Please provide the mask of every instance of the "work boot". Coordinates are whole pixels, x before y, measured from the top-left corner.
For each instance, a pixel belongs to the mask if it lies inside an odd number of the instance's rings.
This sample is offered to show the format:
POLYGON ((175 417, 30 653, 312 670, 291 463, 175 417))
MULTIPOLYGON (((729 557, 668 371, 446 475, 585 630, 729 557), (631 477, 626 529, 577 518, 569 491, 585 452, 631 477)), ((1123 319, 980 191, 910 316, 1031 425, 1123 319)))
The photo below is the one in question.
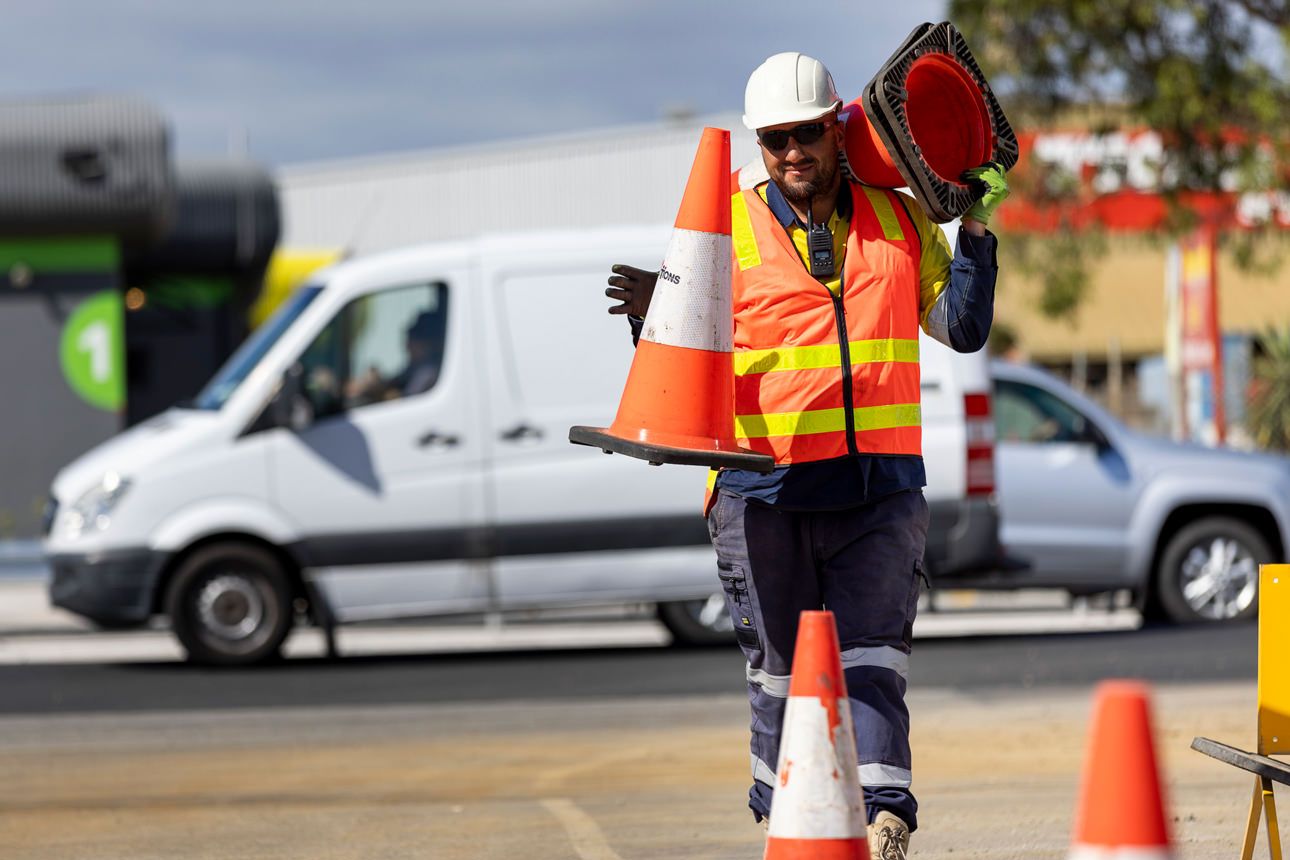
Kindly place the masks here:
POLYGON ((910 835, 908 826, 898 816, 884 809, 877 814, 874 821, 868 827, 869 850, 872 860, 906 860, 910 835))

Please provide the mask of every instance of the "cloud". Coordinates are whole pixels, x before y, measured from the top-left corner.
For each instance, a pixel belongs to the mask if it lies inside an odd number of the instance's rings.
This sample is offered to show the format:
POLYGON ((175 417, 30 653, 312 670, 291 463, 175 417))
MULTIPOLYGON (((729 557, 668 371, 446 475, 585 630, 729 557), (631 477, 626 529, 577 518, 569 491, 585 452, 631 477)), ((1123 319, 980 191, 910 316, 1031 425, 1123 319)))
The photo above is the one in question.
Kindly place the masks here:
POLYGON ((329 0, 272 0, 195 4, 124 0, 96 3, 53 0, 6 10, 6 53, 0 57, 0 97, 87 90, 130 93, 156 102, 173 120, 179 154, 222 153, 244 129, 255 156, 275 164, 527 136, 653 120, 669 107, 685 106, 702 114, 739 109, 746 75, 766 56, 781 50, 804 50, 827 62, 845 96, 857 93, 915 24, 943 17, 942 0, 909 0, 901 4, 798 2, 689 3, 673 0, 644 3, 621 0, 488 0, 453 4, 407 0, 367 0, 359 4, 329 0))

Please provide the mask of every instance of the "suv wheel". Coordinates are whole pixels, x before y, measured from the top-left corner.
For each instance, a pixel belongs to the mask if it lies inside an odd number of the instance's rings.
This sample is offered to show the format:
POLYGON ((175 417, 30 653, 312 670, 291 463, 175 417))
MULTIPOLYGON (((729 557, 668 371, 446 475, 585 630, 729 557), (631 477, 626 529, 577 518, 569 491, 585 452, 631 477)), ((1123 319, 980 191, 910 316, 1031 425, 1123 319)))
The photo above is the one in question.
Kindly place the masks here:
POLYGON ((172 629, 191 661, 219 665, 244 665, 259 662, 277 654, 294 621, 291 590, 283 567, 271 553, 258 547, 242 544, 219 544, 200 548, 180 565, 169 585, 166 603, 172 629))
POLYGON ((1162 554, 1156 582, 1159 605, 1169 619, 1178 623, 1210 622, 1253 618, 1257 613, 1258 565, 1272 562, 1272 553, 1266 541, 1258 531, 1242 521, 1224 517, 1207 517, 1186 525, 1171 538, 1162 554))
POLYGON ((707 598, 658 604, 658 617, 672 634, 677 644, 695 646, 731 643, 735 641, 734 630, 722 592, 717 592, 707 598))

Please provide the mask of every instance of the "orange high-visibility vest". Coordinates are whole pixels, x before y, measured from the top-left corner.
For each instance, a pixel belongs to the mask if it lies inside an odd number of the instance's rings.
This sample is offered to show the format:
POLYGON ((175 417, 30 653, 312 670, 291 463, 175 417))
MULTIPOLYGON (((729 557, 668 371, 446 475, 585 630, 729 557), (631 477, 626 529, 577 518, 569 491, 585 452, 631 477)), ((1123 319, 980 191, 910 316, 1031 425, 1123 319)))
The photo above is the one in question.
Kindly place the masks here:
POLYGON ((852 454, 921 455, 919 344, 920 302, 919 267, 921 248, 916 228, 894 192, 847 182, 853 202, 839 297, 809 274, 788 234, 754 188, 732 194, 734 349, 736 436, 749 450, 773 455, 777 465, 825 460, 852 454))

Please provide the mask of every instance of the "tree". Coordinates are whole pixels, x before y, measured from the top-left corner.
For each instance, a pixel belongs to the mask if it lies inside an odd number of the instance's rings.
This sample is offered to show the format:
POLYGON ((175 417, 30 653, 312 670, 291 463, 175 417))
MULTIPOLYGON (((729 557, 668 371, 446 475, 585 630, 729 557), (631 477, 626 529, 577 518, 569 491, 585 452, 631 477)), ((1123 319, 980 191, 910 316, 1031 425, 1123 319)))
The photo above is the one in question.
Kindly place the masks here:
POLYGON ((1248 428, 1260 448, 1290 452, 1290 330, 1268 330, 1260 339, 1260 353, 1254 362, 1247 419, 1248 428))
MULTIPOLYGON (((1035 127, 1077 111, 1091 131, 1106 131, 1144 125, 1158 132, 1167 144, 1160 191, 1173 205, 1166 233, 1180 233, 1195 221, 1177 199, 1183 191, 1286 190, 1290 148, 1285 119, 1290 113, 1290 70, 1285 59, 1290 39, 1290 5, 1283 0, 1054 0, 950 0, 949 17, 964 34, 1015 125, 1035 127)), ((1040 309, 1051 316, 1069 315, 1078 306, 1087 277, 1087 260, 1102 250, 1103 237, 1066 235, 1057 241, 1059 248, 1022 241, 1015 248, 1021 268, 1042 275, 1045 287, 1040 309)), ((1225 239, 1241 264, 1268 268, 1269 260, 1256 254, 1262 237, 1255 232, 1225 239)), ((1022 193, 1062 194, 1061 187, 1032 175, 1022 193)))

